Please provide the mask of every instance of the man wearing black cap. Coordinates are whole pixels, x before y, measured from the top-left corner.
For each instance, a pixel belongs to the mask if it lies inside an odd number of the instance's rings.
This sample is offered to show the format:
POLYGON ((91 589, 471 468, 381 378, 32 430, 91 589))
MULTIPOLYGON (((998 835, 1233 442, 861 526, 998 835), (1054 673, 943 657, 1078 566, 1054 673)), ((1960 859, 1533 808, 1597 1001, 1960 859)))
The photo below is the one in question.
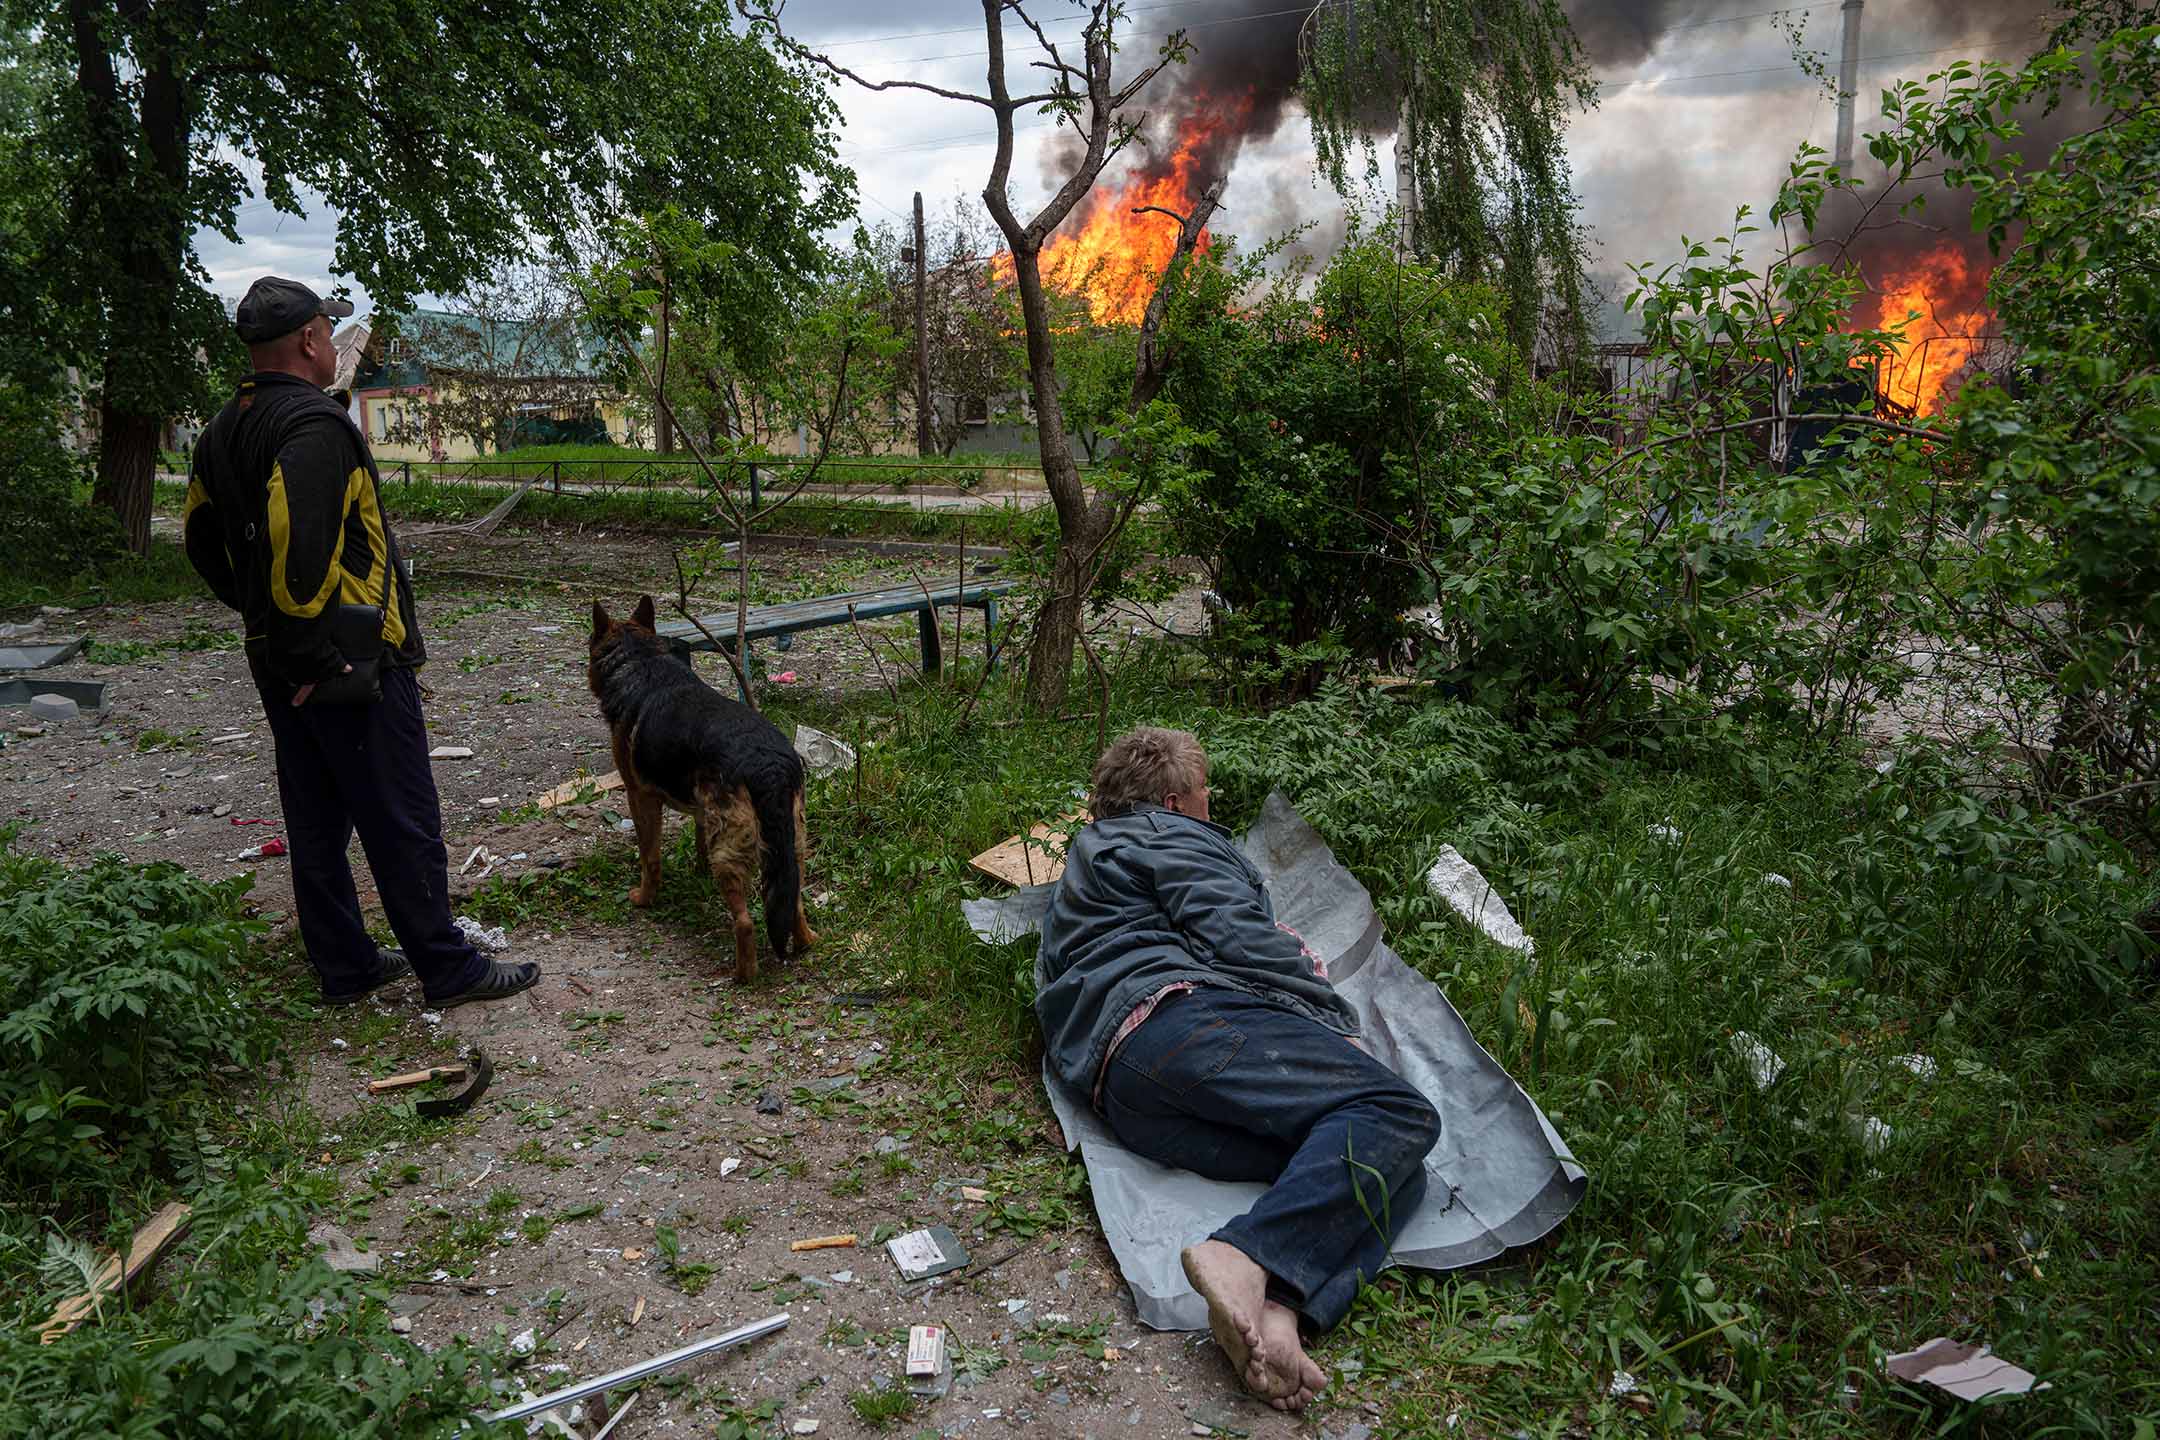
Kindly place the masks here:
POLYGON ((246 619, 246 655, 274 737, 301 935, 328 1004, 348 1004, 417 971, 429 1004, 438 1008, 513 995, 538 981, 540 967, 485 959, 454 927, 448 903, 446 855, 415 670, 425 660, 411 588, 379 501, 379 474, 361 432, 324 390, 335 379, 334 321, 353 312, 349 301, 325 301, 299 282, 265 276, 250 287, 235 324, 254 369, 202 436, 194 454, 184 527, 188 557, 222 601, 246 619), (378 948, 365 929, 346 854, 356 829, 401 953, 378 948), (379 695, 353 685, 351 617, 360 616, 372 652, 378 626, 367 606, 379 607, 379 695))

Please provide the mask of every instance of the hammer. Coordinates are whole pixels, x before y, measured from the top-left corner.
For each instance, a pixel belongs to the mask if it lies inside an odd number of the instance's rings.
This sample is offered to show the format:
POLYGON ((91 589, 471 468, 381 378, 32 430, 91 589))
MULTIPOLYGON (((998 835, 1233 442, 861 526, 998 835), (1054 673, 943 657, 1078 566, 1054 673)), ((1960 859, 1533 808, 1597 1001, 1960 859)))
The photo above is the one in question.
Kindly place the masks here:
POLYGON ((492 1080, 493 1066, 483 1050, 475 1046, 464 1063, 431 1067, 371 1081, 365 1086, 369 1095, 378 1095, 439 1080, 458 1080, 470 1078, 471 1082, 464 1090, 452 1095, 415 1102, 415 1113, 426 1118, 439 1118, 457 1115, 469 1109, 487 1090, 492 1080))

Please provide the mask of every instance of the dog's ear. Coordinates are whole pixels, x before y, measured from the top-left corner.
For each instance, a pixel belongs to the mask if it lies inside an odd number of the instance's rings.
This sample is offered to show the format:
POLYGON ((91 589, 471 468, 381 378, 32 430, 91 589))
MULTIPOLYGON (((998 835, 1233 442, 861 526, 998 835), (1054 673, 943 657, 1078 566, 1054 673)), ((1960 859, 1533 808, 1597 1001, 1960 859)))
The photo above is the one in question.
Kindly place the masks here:
POLYGON ((632 623, 647 630, 656 630, 655 602, 649 594, 640 597, 639 603, 632 617, 632 623))
POLYGON ((602 602, 595 600, 592 607, 592 643, 597 644, 604 636, 612 623, 611 618, 602 602))

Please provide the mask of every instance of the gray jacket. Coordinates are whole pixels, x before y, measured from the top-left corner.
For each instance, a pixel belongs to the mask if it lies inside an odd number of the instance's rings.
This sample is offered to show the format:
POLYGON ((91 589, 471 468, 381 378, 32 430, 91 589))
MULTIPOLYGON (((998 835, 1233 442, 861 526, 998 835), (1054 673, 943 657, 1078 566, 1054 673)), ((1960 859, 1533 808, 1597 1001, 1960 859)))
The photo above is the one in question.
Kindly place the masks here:
POLYGON ((1071 843, 1065 871, 1041 924, 1035 1007, 1052 1070, 1082 1094, 1091 1094, 1115 1032, 1135 1007, 1156 991, 1177 982, 1237 989, 1352 1037, 1359 1033, 1357 1014, 1316 971, 1298 936, 1278 926, 1260 874, 1221 826, 1146 804, 1126 814, 1088 824, 1071 843))

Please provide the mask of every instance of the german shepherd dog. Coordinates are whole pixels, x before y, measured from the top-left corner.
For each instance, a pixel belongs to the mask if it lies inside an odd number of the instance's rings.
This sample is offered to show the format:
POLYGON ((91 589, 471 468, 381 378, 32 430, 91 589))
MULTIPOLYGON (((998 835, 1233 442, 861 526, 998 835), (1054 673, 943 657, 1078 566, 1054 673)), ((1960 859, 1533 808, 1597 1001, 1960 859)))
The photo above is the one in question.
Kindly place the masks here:
POLYGON ((816 943, 802 906, 802 863, 806 845, 803 760, 785 736, 758 712, 711 689, 689 667, 687 647, 656 634, 654 601, 644 595, 628 622, 616 621, 595 601, 587 678, 611 731, 613 754, 637 837, 641 878, 628 899, 642 908, 655 900, 660 876, 663 806, 695 817, 697 847, 723 892, 734 919, 737 982, 754 980, 758 967, 757 941, 747 902, 752 870, 760 867, 767 934, 777 958, 816 943))

